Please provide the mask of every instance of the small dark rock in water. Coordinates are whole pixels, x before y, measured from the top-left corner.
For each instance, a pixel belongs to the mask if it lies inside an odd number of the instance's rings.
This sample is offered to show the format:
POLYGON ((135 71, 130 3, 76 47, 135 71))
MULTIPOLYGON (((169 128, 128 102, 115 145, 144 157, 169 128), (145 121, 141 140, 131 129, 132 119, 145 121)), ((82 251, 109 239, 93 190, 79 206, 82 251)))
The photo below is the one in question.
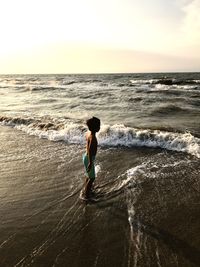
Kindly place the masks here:
POLYGON ((170 79, 162 79, 164 80, 160 80, 154 83, 157 84, 170 85, 174 84, 172 83, 174 82, 170 79))

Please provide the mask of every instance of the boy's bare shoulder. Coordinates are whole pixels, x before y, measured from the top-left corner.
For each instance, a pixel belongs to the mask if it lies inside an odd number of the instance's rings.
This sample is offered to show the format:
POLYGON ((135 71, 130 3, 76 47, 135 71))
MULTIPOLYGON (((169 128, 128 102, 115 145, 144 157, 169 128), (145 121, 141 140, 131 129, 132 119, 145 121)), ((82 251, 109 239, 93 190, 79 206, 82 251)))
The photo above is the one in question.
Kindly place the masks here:
POLYGON ((86 134, 86 138, 87 140, 91 140, 92 136, 90 132, 87 132, 86 134))
POLYGON ((97 141, 96 136, 92 135, 89 131, 87 134, 86 132, 86 138, 89 143, 89 140, 92 144, 93 143, 97 141))
POLYGON ((87 144, 90 144, 88 143, 92 144, 93 142, 93 137, 91 133, 89 131, 86 135, 87 144))

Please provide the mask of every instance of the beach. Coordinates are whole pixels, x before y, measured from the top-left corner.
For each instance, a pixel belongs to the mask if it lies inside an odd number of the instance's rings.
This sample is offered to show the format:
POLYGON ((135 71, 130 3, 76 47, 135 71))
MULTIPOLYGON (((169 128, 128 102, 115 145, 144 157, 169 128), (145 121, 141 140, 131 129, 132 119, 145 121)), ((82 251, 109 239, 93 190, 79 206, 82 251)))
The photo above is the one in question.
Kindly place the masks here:
POLYGON ((0 266, 5 267, 19 266, 48 267, 86 267, 152 267, 156 266, 169 267, 199 267, 200 257, 199 219, 200 165, 200 101, 200 73, 128 73, 126 74, 86 74, 12 75, 0 75, 0 167, 1 171, 0 182, 0 266), (95 164, 96 176, 93 200, 85 202, 79 199, 85 178, 84 167, 82 157, 85 152, 87 127, 85 121, 93 115, 101 119, 101 129, 97 134, 98 148, 95 164))
POLYGON ((49 140, 30 135, 7 126, 0 126, 0 142, 1 152, 0 159, 1 169, 0 192, 0 211, 1 215, 0 230, 0 258, 1 266, 100 266, 199 266, 200 258, 199 219, 199 197, 200 187, 199 176, 200 172, 199 159, 186 153, 165 150, 158 148, 137 147, 133 148, 100 147, 96 161, 97 175, 95 186, 96 196, 96 203, 84 203, 78 198, 83 184, 84 172, 82 161, 82 155, 85 149, 84 145, 78 144, 67 145, 64 141, 53 142, 49 140))

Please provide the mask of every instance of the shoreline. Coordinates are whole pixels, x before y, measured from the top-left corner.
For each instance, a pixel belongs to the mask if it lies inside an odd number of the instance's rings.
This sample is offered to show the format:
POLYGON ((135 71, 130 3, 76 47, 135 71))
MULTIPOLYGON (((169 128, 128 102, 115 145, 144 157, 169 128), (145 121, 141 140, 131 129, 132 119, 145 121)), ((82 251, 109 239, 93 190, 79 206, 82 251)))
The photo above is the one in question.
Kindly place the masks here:
POLYGON ((96 186, 99 199, 96 204, 86 205, 79 201, 78 197, 83 181, 83 168, 81 158, 84 147, 75 145, 68 146, 62 142, 53 142, 35 137, 5 126, 0 126, 0 144, 2 152, 0 158, 1 171, 0 190, 0 210, 2 217, 0 224, 0 262, 4 267, 29 265, 33 266, 70 266, 74 267, 89 266, 109 267, 136 266, 142 267, 147 266, 197 266, 200 261, 199 216, 199 201, 200 183, 198 177, 200 172, 198 159, 180 153, 144 148, 126 150, 122 149, 109 149, 99 150, 97 163, 100 167, 100 174, 97 178, 96 186))

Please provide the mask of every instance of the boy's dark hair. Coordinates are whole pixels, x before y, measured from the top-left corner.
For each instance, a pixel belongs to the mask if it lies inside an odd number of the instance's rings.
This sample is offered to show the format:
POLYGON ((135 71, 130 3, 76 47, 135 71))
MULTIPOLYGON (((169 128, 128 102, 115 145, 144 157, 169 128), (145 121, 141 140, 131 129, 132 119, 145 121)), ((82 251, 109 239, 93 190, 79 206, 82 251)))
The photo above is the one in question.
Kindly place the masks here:
POLYGON ((98 132, 100 129, 100 120, 97 118, 95 117, 93 117, 89 119, 86 121, 86 123, 90 131, 94 132, 98 132))

